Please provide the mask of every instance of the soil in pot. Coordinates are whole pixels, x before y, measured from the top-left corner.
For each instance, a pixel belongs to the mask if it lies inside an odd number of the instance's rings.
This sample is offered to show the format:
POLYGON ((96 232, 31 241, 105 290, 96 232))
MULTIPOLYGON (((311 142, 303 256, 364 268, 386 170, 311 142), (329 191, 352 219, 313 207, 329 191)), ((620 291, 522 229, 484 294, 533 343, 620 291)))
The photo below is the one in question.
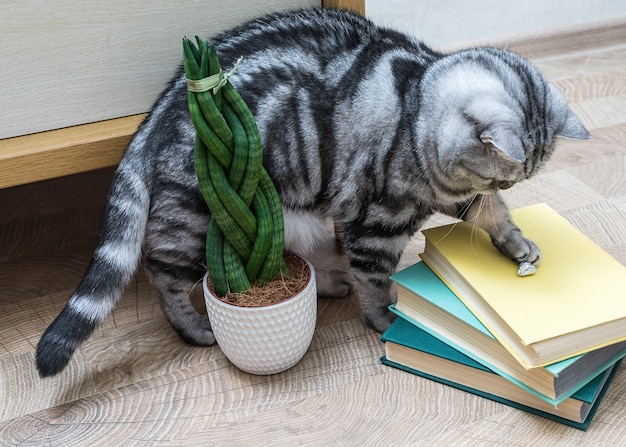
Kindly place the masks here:
MULTIPOLYGON (((303 290, 309 280, 311 274, 305 261, 301 258, 291 253, 286 253, 284 258, 289 272, 289 276, 283 276, 281 273, 274 281, 261 285, 253 283, 251 289, 243 293, 230 293, 219 299, 227 303, 238 306, 247 307, 258 307, 276 304, 286 300, 294 296, 299 292, 303 290)), ((210 279, 207 279, 207 286, 212 290, 210 279)))

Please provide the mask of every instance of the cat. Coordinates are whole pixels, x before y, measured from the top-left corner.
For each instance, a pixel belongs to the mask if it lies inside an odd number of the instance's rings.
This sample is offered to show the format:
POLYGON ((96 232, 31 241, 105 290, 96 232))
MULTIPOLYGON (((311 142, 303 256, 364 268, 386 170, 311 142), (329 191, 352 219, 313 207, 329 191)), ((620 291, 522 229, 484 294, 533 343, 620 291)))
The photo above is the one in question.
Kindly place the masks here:
MULTIPOLYGON (((516 228, 498 192, 534 175, 551 156, 558 136, 582 140, 590 136, 561 95, 528 61, 508 51, 484 47, 443 54, 406 35, 376 25, 357 14, 333 9, 307 9, 262 16, 211 39, 226 71, 243 55, 243 61, 231 80, 253 112, 263 140, 265 165, 276 184, 284 207, 287 249, 306 255, 325 232, 325 219, 332 218, 342 234, 341 241, 352 272, 318 272, 320 294, 346 295, 354 284, 364 319, 372 328, 383 332, 394 319, 387 307, 394 300, 390 278, 408 241, 430 215, 439 212, 467 220, 486 230, 497 248, 512 260, 537 263, 541 251, 516 228)), ((185 342, 208 346, 215 342, 208 319, 195 311, 188 294, 204 273, 203 260, 208 210, 199 191, 193 163, 194 130, 188 114, 185 78, 181 68, 134 136, 113 178, 93 256, 82 280, 64 308, 43 335, 37 347, 36 362, 41 377, 56 375, 66 367, 75 349, 108 317, 142 259, 167 319, 185 342)))

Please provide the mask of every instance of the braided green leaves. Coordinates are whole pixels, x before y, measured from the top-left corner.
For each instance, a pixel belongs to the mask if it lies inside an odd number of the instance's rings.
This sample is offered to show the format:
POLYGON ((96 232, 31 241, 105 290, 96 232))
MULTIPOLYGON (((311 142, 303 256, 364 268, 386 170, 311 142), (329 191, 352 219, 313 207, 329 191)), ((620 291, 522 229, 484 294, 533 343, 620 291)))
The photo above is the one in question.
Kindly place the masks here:
POLYGON ((207 230, 206 251, 207 269, 217 296, 223 296, 230 292, 239 293, 249 289, 253 281, 263 284, 276 278, 279 270, 283 269, 284 234, 282 209, 276 188, 262 164, 262 148, 260 136, 253 116, 242 98, 227 79, 232 73, 224 75, 220 67, 217 52, 204 41, 196 37, 197 47, 187 38, 183 39, 184 66, 188 84, 188 105, 192 121, 196 130, 196 138, 194 150, 196 171, 203 196, 211 212, 211 219, 207 230))

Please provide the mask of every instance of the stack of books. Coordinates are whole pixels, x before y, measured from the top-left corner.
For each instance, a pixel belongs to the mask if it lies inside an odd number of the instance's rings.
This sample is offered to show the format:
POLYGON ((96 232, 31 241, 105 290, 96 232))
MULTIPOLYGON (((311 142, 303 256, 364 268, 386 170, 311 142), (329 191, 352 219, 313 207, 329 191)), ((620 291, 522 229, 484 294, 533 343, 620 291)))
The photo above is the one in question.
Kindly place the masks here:
POLYGON ((525 236, 537 243, 543 253, 534 275, 520 277, 517 265, 494 248, 485 232, 466 222, 424 230, 426 242, 422 260, 392 276, 398 287, 398 301, 391 308, 399 317, 381 337, 386 345, 382 363, 584 430, 588 427, 626 351, 626 268, 547 205, 540 204, 512 211, 513 218, 525 236))

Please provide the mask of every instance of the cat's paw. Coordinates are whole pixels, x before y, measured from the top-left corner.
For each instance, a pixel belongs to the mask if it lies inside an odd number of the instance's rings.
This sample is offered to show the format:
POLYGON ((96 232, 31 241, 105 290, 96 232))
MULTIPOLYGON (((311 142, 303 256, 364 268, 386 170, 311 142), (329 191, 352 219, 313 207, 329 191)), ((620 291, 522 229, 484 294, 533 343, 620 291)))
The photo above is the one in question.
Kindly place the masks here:
POLYGON ((176 326, 173 325, 181 338, 188 344, 199 346, 209 346, 215 344, 216 340, 212 331, 210 323, 206 316, 197 314, 197 318, 194 314, 191 322, 180 329, 176 326))
POLYGON ((364 310, 363 314, 364 320, 368 323, 370 327, 381 333, 385 332, 393 322, 396 318, 396 315, 391 312, 386 305, 385 306, 369 308, 364 310))
POLYGON ((524 238, 524 242, 526 243, 527 248, 523 250, 525 254, 521 258, 515 259, 519 263, 524 261, 529 262, 532 264, 537 264, 541 259, 541 252, 537 246, 534 242, 528 239, 524 238))
POLYGON ((518 263, 524 262, 528 262, 532 264, 538 264, 541 258, 541 253, 536 244, 532 241, 523 237, 520 232, 515 232, 512 236, 502 241, 493 241, 495 246, 505 255, 518 263))
POLYGON ((316 270, 316 281, 317 293, 319 297, 328 298, 338 298, 346 296, 352 292, 354 288, 354 280, 352 275, 346 271, 338 269, 326 270, 316 270))
POLYGON ((201 331, 195 331, 193 340, 190 344, 201 346, 210 346, 215 344, 216 340, 214 335, 211 330, 201 330, 201 331))

